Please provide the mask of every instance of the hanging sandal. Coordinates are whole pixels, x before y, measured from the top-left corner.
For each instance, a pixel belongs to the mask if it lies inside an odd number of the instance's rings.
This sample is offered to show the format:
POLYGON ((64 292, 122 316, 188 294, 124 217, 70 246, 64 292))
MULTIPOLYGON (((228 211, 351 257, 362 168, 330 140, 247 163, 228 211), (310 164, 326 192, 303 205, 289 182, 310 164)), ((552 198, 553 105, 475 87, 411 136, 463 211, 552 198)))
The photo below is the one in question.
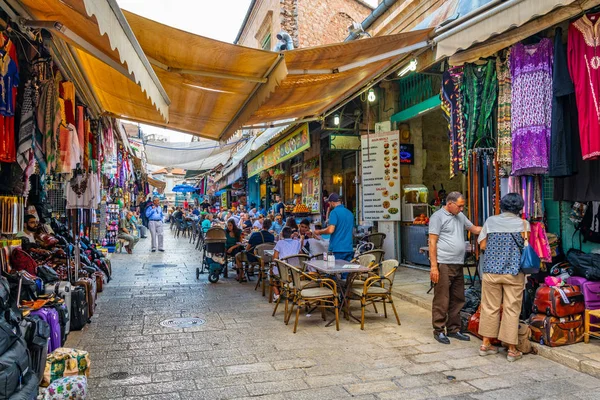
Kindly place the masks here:
POLYGON ((507 357, 507 361, 512 362, 516 361, 522 358, 523 354, 522 352, 518 351, 512 352, 514 351, 508 351, 507 357))
POLYGON ((483 345, 481 345, 479 351, 479 355, 482 356, 486 356, 496 354, 499 352, 498 348, 491 345, 487 346, 483 345))

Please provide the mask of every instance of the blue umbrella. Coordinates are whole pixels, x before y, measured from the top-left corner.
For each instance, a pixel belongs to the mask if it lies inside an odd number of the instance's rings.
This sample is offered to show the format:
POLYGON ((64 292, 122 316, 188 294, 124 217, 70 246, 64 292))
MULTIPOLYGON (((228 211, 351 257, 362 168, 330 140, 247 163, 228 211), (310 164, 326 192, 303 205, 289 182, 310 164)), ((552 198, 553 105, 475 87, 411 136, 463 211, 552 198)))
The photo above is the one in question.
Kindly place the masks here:
POLYGON ((197 188, 191 185, 187 184, 181 184, 174 186, 172 190, 173 192, 184 193, 194 192, 198 189, 197 188))

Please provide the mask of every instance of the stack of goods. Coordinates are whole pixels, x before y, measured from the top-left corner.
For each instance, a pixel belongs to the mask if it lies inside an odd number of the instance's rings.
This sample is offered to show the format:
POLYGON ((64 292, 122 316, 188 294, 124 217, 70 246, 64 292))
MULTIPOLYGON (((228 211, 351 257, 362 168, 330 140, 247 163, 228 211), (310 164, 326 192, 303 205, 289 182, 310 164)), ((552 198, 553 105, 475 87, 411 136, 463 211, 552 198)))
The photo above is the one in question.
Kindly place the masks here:
POLYGON ((104 242, 103 240, 103 245, 109 248, 109 251, 114 251, 115 246, 117 242, 118 228, 120 208, 119 204, 107 204, 106 221, 106 234, 104 242))
POLYGON ((584 332, 584 314, 585 308, 584 297, 579 286, 566 285, 562 286, 551 286, 541 285, 536 292, 532 314, 529 319, 529 323, 531 330, 531 340, 552 347, 576 343, 583 340, 584 332))
POLYGON ((292 211, 293 214, 309 214, 311 210, 310 210, 308 206, 304 204, 299 204, 295 206, 292 211))

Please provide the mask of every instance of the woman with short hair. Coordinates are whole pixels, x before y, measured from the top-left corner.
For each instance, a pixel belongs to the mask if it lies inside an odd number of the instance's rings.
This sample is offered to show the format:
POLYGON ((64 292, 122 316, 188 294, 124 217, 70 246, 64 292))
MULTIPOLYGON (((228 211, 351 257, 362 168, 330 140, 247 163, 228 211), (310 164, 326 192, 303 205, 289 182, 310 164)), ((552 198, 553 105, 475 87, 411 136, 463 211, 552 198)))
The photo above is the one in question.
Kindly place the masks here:
POLYGON ((483 267, 481 311, 479 334, 483 336, 483 342, 478 353, 482 356, 498 353, 498 348, 491 345, 491 339, 496 338, 508 345, 508 351, 507 360, 512 362, 522 358, 522 353, 517 350, 519 318, 522 304, 522 295, 526 276, 520 271, 520 258, 526 235, 530 230, 530 224, 519 216, 525 203, 520 194, 510 192, 501 199, 500 206, 502 214, 487 218, 478 239, 481 249, 485 251, 483 258, 483 267))

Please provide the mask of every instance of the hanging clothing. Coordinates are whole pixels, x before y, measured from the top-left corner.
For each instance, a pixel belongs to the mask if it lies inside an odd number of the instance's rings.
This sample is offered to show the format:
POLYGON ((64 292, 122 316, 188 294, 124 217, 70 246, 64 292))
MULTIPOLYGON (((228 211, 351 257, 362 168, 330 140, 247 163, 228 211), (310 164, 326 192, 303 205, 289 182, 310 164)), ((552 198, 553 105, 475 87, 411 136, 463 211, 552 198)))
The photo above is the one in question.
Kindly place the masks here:
POLYGON ((545 228, 543 223, 537 222, 531 222, 531 233, 529 243, 537 254, 541 261, 549 263, 552 262, 552 258, 551 251, 545 228))
POLYGON ((17 158, 17 150, 15 140, 14 115, 16 102, 17 90, 19 83, 19 78, 16 49, 14 45, 5 34, 1 34, 0 37, 3 41, 3 52, 0 52, 0 162, 5 162, 9 163, 16 162, 17 158))
POLYGON ((492 116, 497 96, 498 83, 496 73, 495 60, 488 60, 486 64, 480 66, 473 64, 466 64, 464 67, 464 74, 462 91, 464 100, 464 115, 466 126, 466 149, 470 150, 476 147, 490 147, 495 145, 494 129, 492 125, 492 116))
POLYGON ((82 157, 78 140, 78 135, 74 125, 68 123, 68 126, 60 126, 60 167, 59 172, 64 173, 71 173, 81 161, 82 157))
POLYGON ((552 61, 553 49, 551 39, 544 38, 538 44, 526 45, 519 43, 512 47, 511 52, 512 100, 512 109, 511 118, 513 146, 513 175, 522 175, 545 174, 548 170, 550 143, 552 96, 552 61))
POLYGON ((64 100, 65 111, 65 115, 66 123, 69 123, 75 125, 76 122, 75 117, 75 88, 73 83, 69 81, 64 81, 60 83, 59 88, 60 97, 64 100))
POLYGON ((464 122, 463 105, 461 90, 463 75, 463 66, 451 68, 443 73, 441 97, 442 103, 441 107, 448 124, 449 149, 450 157, 450 178, 452 178, 460 172, 464 172, 467 168, 466 145, 466 139, 464 122))
POLYGON ((572 176, 554 179, 554 188, 553 199, 556 201, 600 201, 600 174, 600 159, 594 160, 585 160, 578 158, 578 173, 572 176))
POLYGON ((504 60, 498 58, 496 62, 496 68, 498 83, 498 108, 497 113, 498 135, 498 147, 497 154, 500 171, 500 176, 508 176, 512 170, 512 146, 511 123, 511 112, 512 90, 512 85, 510 67, 510 51, 506 51, 504 55, 504 60))
POLYGON ((590 160, 600 158, 600 37, 598 31, 600 21, 599 14, 588 14, 570 24, 568 34, 568 68, 575 87, 577 103, 579 126, 580 146, 583 159, 590 160))
POLYGON ((552 86, 553 86, 552 109, 551 138, 551 147, 548 172, 551 177, 569 176, 577 173, 577 159, 581 158, 577 117, 577 110, 574 85, 569 73, 567 63, 567 49, 562 40, 562 29, 557 28, 555 32, 554 45, 554 57, 552 86))
POLYGON ((67 209, 83 208, 84 209, 92 209, 96 207, 100 201, 99 194, 99 180, 97 175, 93 173, 86 173, 74 176, 67 184, 66 187, 67 209))
POLYGON ((34 103, 33 105, 35 89, 31 82, 27 82, 25 86, 21 111, 21 118, 19 131, 18 155, 17 160, 22 169, 26 171, 30 159, 29 155, 33 150, 33 137, 35 130, 33 117, 34 103))
POLYGON ((54 79, 50 79, 42 83, 40 94, 40 98, 37 113, 37 125, 41 132, 43 139, 43 150, 45 154, 46 162, 46 168, 53 172, 56 167, 59 149, 58 144, 58 133, 61 120, 60 111, 59 98, 54 79))

